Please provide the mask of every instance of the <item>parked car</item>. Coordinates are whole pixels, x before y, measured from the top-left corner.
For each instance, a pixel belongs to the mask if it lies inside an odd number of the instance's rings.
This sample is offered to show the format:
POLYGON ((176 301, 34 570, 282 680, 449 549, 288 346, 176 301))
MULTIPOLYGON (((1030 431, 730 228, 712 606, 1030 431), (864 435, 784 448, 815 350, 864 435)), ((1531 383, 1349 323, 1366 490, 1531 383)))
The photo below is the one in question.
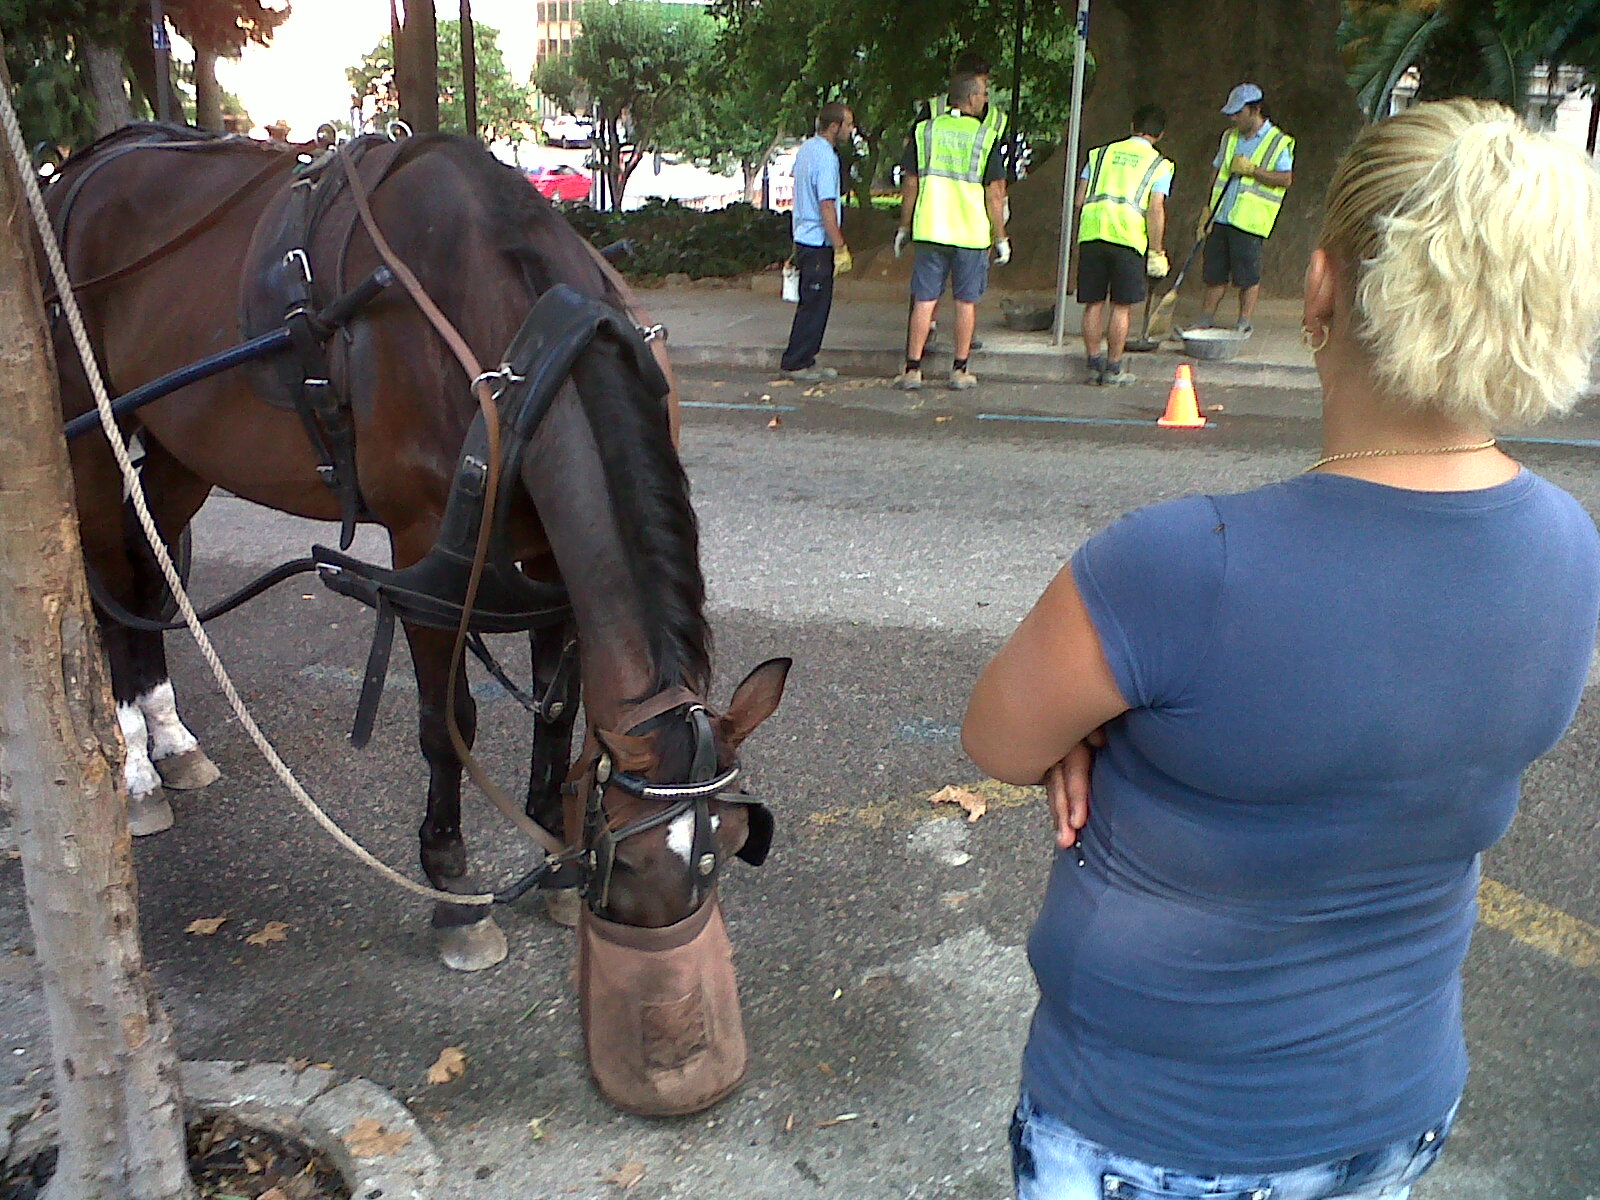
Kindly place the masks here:
POLYGON ((525 172, 531 184, 550 201, 585 201, 590 195, 592 180, 591 174, 564 163, 527 168, 525 172))
POLYGON ((593 131, 593 121, 589 118, 565 114, 544 119, 541 128, 547 144, 564 148, 575 147, 588 147, 591 143, 593 131))

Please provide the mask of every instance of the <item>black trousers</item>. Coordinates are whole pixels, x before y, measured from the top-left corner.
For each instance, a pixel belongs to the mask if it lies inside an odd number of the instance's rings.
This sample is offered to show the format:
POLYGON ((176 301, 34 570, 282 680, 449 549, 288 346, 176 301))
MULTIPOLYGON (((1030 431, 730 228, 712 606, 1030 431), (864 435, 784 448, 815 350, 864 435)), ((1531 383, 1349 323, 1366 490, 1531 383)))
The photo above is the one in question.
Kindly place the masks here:
POLYGON ((823 340, 831 309, 834 273, 834 251, 831 245, 813 247, 796 243, 794 247, 793 257, 800 273, 800 299, 795 313, 788 343, 781 360, 781 369, 788 371, 802 370, 814 365, 823 340))

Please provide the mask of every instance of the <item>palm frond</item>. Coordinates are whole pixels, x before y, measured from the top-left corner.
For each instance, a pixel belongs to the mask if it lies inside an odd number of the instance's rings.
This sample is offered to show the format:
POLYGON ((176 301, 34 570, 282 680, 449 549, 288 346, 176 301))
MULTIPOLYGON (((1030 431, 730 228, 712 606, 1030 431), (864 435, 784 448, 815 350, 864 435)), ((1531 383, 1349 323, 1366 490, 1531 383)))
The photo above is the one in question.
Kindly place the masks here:
POLYGON ((1407 69, 1422 55, 1433 35, 1450 20, 1442 11, 1429 14, 1403 10, 1395 13, 1388 21, 1381 35, 1347 76, 1347 82, 1356 90, 1359 103, 1368 121, 1376 121, 1386 115, 1390 95, 1407 69))

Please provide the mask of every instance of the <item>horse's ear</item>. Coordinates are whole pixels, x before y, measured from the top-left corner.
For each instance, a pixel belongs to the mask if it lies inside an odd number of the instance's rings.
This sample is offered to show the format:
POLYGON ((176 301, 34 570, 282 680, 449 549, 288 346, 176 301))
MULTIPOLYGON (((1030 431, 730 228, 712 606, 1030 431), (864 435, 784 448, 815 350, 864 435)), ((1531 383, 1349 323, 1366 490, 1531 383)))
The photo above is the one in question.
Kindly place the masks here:
POLYGON ((628 772, 640 772, 648 769, 656 762, 652 741, 647 737, 635 736, 596 728, 596 737, 609 752, 617 769, 628 772))
POLYGON ((719 731, 730 749, 736 749, 754 729, 777 709, 782 697, 787 676, 792 665, 792 658, 773 658, 759 665, 738 685, 726 710, 719 719, 719 731))

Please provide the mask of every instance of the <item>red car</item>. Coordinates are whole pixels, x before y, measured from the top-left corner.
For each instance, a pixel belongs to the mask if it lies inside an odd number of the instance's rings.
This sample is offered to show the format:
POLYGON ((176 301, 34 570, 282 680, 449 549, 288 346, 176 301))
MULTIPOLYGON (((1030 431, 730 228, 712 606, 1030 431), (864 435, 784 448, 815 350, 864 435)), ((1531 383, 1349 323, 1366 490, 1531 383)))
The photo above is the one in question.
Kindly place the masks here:
POLYGON ((545 197, 553 201, 585 201, 590 195, 592 178, 590 173, 579 170, 567 164, 558 164, 553 166, 542 166, 526 169, 525 173, 532 185, 545 197))

